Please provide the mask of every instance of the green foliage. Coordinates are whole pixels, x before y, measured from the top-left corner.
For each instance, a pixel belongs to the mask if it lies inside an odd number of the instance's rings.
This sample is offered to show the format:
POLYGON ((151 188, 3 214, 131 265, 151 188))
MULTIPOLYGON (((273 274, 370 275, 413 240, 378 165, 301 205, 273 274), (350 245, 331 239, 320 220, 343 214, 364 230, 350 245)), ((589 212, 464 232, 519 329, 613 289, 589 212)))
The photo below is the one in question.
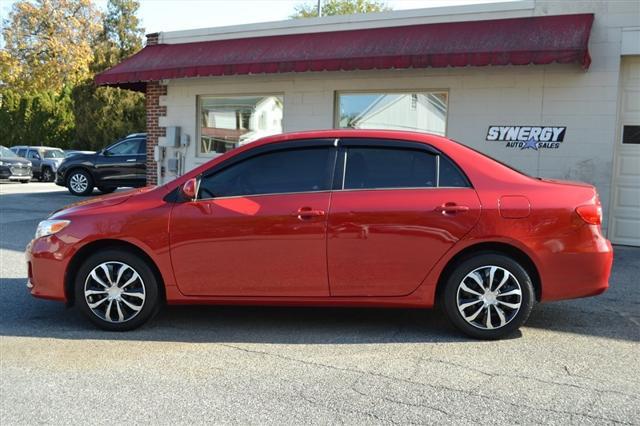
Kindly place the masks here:
POLYGON ((22 94, 6 89, 1 91, 2 104, 0 108, 0 143, 7 146, 18 145, 33 145, 58 146, 62 148, 69 148, 74 132, 74 118, 71 109, 71 92, 67 87, 58 92, 45 91, 34 94, 22 94))
POLYGON ((75 127, 76 145, 85 149, 98 150, 117 139, 131 133, 143 131, 145 127, 145 115, 144 94, 108 87, 95 87, 93 81, 89 80, 83 84, 76 86, 73 91, 73 112, 76 118, 75 127))
MULTIPOLYGON (((381 12, 391 10, 384 1, 380 0, 326 0, 321 2, 321 16, 327 16, 362 13, 381 12)), ((317 1, 309 1, 295 6, 295 11, 291 18, 305 18, 318 16, 317 1)))
POLYGON ((44 145, 78 149, 98 149, 129 133, 143 131, 145 127, 144 95, 114 88, 94 86, 92 75, 111 67, 140 49, 144 32, 136 15, 140 2, 133 0, 108 0, 106 15, 94 9, 89 0, 19 0, 13 6, 9 18, 3 24, 3 35, 7 45, 0 52, 0 144, 7 146, 22 144, 29 145, 44 145))

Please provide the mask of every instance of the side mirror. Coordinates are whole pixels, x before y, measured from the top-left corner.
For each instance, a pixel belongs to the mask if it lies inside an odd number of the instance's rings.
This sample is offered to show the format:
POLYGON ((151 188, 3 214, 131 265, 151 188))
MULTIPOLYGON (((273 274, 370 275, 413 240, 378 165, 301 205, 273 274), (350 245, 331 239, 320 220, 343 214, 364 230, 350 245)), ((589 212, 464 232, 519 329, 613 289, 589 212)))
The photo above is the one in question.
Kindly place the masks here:
POLYGON ((191 200, 195 200, 197 196, 197 179, 195 178, 188 179, 182 186, 181 189, 182 196, 186 199, 191 200))

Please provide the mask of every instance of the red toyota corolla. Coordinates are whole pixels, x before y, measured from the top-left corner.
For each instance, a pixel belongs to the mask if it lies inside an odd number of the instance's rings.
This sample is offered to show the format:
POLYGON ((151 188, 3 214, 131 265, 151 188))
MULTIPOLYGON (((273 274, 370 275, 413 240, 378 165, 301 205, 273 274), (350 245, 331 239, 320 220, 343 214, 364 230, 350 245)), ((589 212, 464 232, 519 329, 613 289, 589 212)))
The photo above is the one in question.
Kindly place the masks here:
POLYGON ((109 330, 130 330, 148 321, 163 304, 235 304, 404 307, 427 308, 440 305, 452 323, 464 333, 477 338, 499 338, 516 330, 526 321, 535 302, 598 295, 607 289, 612 260, 612 247, 601 231, 601 205, 593 185, 528 177, 473 150, 445 138, 426 134, 391 131, 330 130, 272 136, 233 150, 164 185, 88 200, 63 209, 41 223, 27 249, 29 288, 33 296, 75 303, 96 325, 109 330))

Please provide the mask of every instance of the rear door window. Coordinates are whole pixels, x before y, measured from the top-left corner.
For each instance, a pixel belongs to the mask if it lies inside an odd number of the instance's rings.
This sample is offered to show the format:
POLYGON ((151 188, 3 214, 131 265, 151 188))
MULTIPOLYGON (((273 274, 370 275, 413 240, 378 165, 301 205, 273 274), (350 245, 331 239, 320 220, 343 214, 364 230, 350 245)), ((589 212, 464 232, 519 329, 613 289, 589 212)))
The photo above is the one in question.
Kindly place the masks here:
POLYGON ((401 149, 382 147, 349 147, 346 152, 346 165, 343 189, 350 189, 414 188, 428 188, 437 186, 437 156, 425 151, 410 149, 401 149))

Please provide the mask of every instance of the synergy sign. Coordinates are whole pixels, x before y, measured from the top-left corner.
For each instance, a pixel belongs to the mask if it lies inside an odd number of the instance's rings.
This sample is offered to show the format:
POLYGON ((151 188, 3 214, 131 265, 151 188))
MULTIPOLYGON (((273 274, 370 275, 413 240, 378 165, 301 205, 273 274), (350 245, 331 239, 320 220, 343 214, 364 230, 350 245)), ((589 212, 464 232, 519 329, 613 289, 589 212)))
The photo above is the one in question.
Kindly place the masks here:
POLYGON ((563 142, 566 131, 566 127, 539 126, 489 126, 486 138, 487 141, 500 141, 507 142, 505 146, 509 148, 531 149, 536 150, 544 148, 549 149, 555 149, 559 148, 561 142, 563 142))

